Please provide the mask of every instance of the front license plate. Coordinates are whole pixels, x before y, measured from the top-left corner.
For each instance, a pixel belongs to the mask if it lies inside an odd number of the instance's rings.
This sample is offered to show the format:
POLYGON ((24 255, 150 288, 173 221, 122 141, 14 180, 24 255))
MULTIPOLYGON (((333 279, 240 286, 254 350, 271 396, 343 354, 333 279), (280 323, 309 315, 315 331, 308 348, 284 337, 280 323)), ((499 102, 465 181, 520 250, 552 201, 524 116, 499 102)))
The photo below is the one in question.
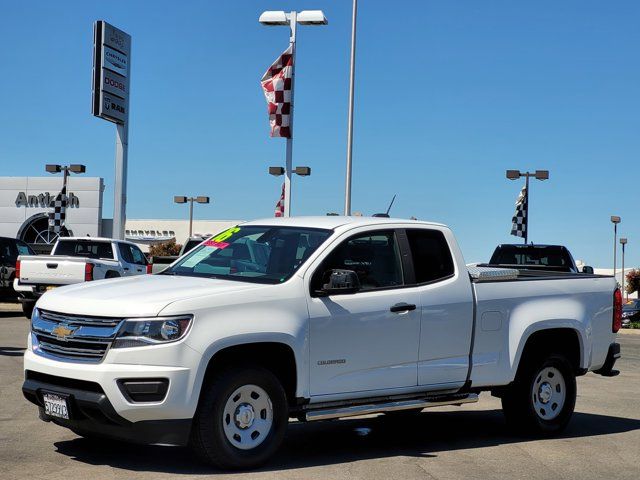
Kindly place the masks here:
POLYGON ((44 393, 43 398, 45 410, 46 415, 47 415, 64 419, 69 419, 69 412, 67 398, 56 394, 48 393, 44 393))
POLYGON ((47 286, 45 290, 48 291, 52 290, 56 288, 57 288, 57 286, 49 285, 51 286, 47 286))

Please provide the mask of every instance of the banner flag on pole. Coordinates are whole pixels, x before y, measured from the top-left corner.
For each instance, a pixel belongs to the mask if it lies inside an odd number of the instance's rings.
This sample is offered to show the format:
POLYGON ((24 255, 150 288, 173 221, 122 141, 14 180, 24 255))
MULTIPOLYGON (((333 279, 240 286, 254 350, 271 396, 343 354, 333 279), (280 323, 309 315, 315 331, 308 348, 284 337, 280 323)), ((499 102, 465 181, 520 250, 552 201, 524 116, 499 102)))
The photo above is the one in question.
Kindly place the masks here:
POLYGON ((271 128, 270 137, 276 137, 291 138, 291 130, 290 123, 291 113, 292 75, 293 65, 292 46, 290 46, 283 53, 267 70, 261 79, 261 83, 268 106, 269 119, 271 128))
POLYGON ((66 209, 68 201, 66 193, 66 184, 62 189, 60 193, 56 196, 53 203, 54 211, 49 214, 49 229, 55 233, 59 234, 60 233, 65 222, 66 216, 66 209))
POLYGON ((275 212, 275 217, 283 217, 284 215, 284 209, 285 189, 285 185, 283 182, 282 188, 282 192, 279 200, 276 205, 275 212))
POLYGON ((516 208, 515 213, 512 219, 512 224, 511 235, 524 238, 527 231, 528 216, 527 193, 527 188, 525 184, 521 191, 516 202, 516 208))

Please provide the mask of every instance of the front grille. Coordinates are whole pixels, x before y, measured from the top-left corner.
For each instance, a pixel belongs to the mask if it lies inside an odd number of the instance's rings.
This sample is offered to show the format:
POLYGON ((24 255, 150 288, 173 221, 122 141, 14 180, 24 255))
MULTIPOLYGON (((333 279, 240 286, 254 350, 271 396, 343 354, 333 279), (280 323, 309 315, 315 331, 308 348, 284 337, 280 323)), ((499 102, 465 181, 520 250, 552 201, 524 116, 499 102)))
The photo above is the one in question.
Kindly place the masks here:
POLYGON ((97 363, 102 360, 114 340, 123 321, 121 318, 103 317, 89 317, 39 310, 38 314, 32 317, 32 336, 34 353, 47 357, 72 361, 97 363))

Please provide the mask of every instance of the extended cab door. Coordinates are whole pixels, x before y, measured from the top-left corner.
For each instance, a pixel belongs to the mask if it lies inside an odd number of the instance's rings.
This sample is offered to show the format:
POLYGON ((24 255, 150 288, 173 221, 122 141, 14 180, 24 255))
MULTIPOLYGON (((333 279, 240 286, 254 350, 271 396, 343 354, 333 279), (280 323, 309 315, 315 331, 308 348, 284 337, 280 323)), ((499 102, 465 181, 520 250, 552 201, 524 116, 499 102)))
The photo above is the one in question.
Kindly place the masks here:
POLYGON ((125 243, 117 243, 120 259, 120 263, 124 271, 123 276, 132 276, 145 274, 147 262, 145 257, 141 250, 137 246, 125 243))
POLYGON ((310 283, 309 311, 310 315, 310 391, 312 396, 333 395, 350 392, 365 392, 416 386, 420 321, 419 295, 416 289, 406 288, 400 247, 395 229, 370 230, 365 229, 351 235, 334 247, 313 271, 310 283), (355 293, 326 296, 317 295, 331 269, 355 270, 361 283, 361 290, 355 293))
POLYGON ((405 229, 412 257, 413 274, 419 293, 419 304, 421 312, 420 329, 420 343, 418 365, 418 383, 434 390, 459 387, 463 385, 467 378, 469 367, 469 360, 473 330, 473 299, 469 276, 457 244, 450 230, 435 226, 431 228, 405 229))

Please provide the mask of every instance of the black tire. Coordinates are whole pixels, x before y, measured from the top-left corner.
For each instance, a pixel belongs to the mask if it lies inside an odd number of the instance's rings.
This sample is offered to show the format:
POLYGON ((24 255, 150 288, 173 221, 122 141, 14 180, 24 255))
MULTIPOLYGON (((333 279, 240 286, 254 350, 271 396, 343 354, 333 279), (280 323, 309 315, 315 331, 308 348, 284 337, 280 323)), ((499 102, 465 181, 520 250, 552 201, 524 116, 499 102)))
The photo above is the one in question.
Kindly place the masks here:
POLYGON ((35 302, 22 302, 22 310, 25 316, 30 320, 32 316, 35 304, 35 302))
POLYGON ((117 272, 113 271, 108 271, 105 276, 105 279, 119 278, 120 276, 121 275, 117 272))
MULTIPOLYGON (((203 386, 198 408, 194 418, 191 433, 190 446, 202 461, 223 469, 247 469, 256 467, 264 463, 272 456, 282 443, 288 423, 288 406, 284 389, 275 375, 268 370, 255 366, 226 369, 217 373, 203 386), (232 444, 227 436, 223 422, 229 423, 229 416, 224 413, 228 401, 233 402, 232 395, 239 389, 246 386, 256 386, 265 391, 272 407, 272 421, 270 429, 263 437, 261 444, 249 449, 241 449, 232 444)), ((253 433, 250 426, 246 431, 253 433)))
POLYGON ((565 356, 560 354, 552 354, 542 358, 537 357, 525 359, 519 369, 514 382, 502 396, 502 407, 507 421, 510 426, 520 433, 550 436, 563 430, 567 425, 574 411, 577 391, 575 372, 571 364, 565 356), (544 377, 550 375, 557 376, 558 371, 561 375, 561 379, 549 377, 549 381, 562 381, 564 386, 549 384, 544 377), (559 404, 555 402, 561 392, 564 396, 563 401, 559 404), (543 387, 547 390, 546 395, 551 395, 550 399, 542 397, 543 387))

